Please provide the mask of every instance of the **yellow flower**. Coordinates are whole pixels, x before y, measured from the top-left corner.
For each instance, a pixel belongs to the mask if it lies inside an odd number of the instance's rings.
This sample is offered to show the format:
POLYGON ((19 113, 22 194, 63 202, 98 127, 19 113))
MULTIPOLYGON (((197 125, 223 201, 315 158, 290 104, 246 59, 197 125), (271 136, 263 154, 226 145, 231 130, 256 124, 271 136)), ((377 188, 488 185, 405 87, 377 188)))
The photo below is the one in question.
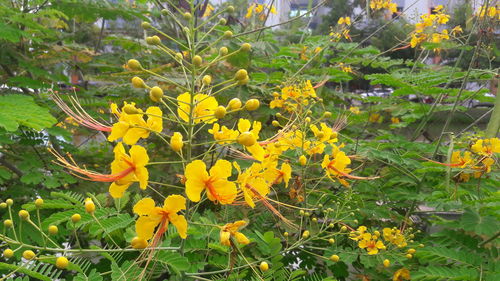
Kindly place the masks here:
POLYGON ((226 160, 219 159, 208 173, 204 162, 200 160, 195 160, 187 165, 185 171, 186 182, 185 183, 187 196, 191 201, 196 202, 200 201, 201 193, 205 190, 209 200, 223 204, 231 204, 237 196, 237 192, 236 185, 232 182, 228 181, 227 178, 231 176, 232 168, 231 163, 226 160))
POLYGON ((358 231, 352 231, 349 236, 349 238, 355 241, 358 241, 362 239, 364 234, 365 234, 367 230, 366 226, 359 226, 357 230, 358 231))
POLYGON ((204 17, 209 17, 212 13, 214 11, 214 7, 212 5, 208 3, 205 10, 203 15, 201 16, 204 17))
POLYGON ((381 123, 383 119, 383 117, 378 113, 372 113, 369 117, 369 122, 374 123, 381 123))
POLYGON ((184 240, 187 236, 187 222, 184 216, 177 214, 180 211, 186 209, 186 199, 180 195, 170 195, 165 199, 162 207, 156 207, 153 199, 147 198, 142 199, 134 205, 133 212, 139 215, 135 225, 136 231, 138 237, 147 240, 152 238, 156 227, 159 226, 157 233, 158 236, 162 235, 167 229, 169 221, 175 226, 180 237, 184 240))
POLYGON ((221 228, 220 235, 220 240, 222 245, 231 246, 231 239, 230 241, 231 236, 235 238, 238 243, 241 244, 246 245, 250 243, 250 240, 242 233, 238 231, 241 227, 243 227, 247 224, 245 221, 241 220, 233 223, 229 223, 225 225, 221 228))
POLYGON ((127 104, 126 101, 120 113, 117 108, 116 104, 111 104, 112 112, 119 117, 119 121, 112 126, 111 133, 108 137, 108 141, 114 141, 122 138, 124 143, 131 145, 136 144, 139 139, 149 137, 150 132, 161 132, 163 128, 162 112, 160 108, 155 106, 150 107, 146 110, 147 120, 146 122, 143 117, 144 113, 141 109, 135 108, 135 103, 127 104), (136 111, 138 114, 130 114, 125 111, 132 112, 136 111))
POLYGON ((339 150, 335 145, 333 148, 332 158, 331 160, 329 155, 325 155, 323 161, 321 165, 326 171, 328 177, 332 178, 332 176, 338 178, 343 185, 348 186, 349 184, 344 180, 340 177, 348 176, 352 169, 346 167, 351 163, 350 158, 346 156, 344 152, 339 150))
POLYGON ((405 239, 404 235, 402 235, 400 230, 398 229, 392 228, 394 229, 388 228, 384 228, 383 231, 383 237, 386 242, 389 242, 399 247, 403 247, 407 246, 407 243, 405 239))
POLYGON ((260 163, 255 163, 250 167, 243 172, 241 172, 240 166, 235 162, 233 162, 234 168, 238 171, 238 175, 237 182, 244 196, 244 200, 250 207, 254 208, 255 204, 253 198, 257 197, 258 200, 264 197, 268 194, 270 190, 269 185, 264 178, 262 172, 262 167, 260 163))
POLYGON ((281 169, 277 169, 276 166, 277 166, 277 162, 272 161, 269 167, 266 167, 266 171, 264 173, 264 177, 265 177, 267 181, 271 183, 271 185, 278 184, 282 183, 283 181, 285 183, 285 187, 288 188, 288 184, 290 179, 291 179, 292 168, 291 167, 288 163, 284 162, 282 164, 281 169))
POLYGON ((361 111, 360 111, 359 107, 352 107, 352 105, 349 109, 350 112, 356 115, 360 114, 361 111))
MULTIPOLYGON (((239 119, 237 126, 240 133, 240 135, 246 134, 250 137, 252 137, 256 140, 260 139, 259 138, 259 133, 262 127, 261 122, 255 121, 254 120, 252 124, 248 119, 239 119)), ((253 157, 259 161, 263 161, 264 159, 265 152, 261 145, 256 141, 253 145, 245 146, 246 149, 251 153, 253 157)))
POLYGON ((249 18, 251 17, 256 6, 255 2, 254 4, 253 2, 247 9, 247 15, 246 13, 245 18, 249 18))
POLYGON ((239 134, 239 132, 235 130, 230 129, 225 126, 221 127, 218 123, 214 123, 212 129, 209 129, 208 132, 213 135, 215 140, 220 144, 224 144, 231 143, 235 141, 239 134))
POLYGON ((400 123, 400 119, 397 117, 391 117, 391 120, 392 124, 399 124, 400 123))
POLYGON ((405 268, 401 268, 394 273, 392 281, 398 281, 409 280, 411 279, 409 270, 405 268))
POLYGON ((170 146, 175 152, 179 152, 182 150, 183 144, 183 138, 182 134, 178 132, 174 132, 171 138, 170 145, 170 146))
POLYGON ((310 125, 310 128, 313 133, 317 139, 321 142, 336 142, 337 140, 337 132, 334 132, 332 128, 328 126, 324 123, 320 123, 321 130, 314 124, 310 125))
POLYGON ((358 246, 362 249, 366 249, 368 253, 368 255, 373 255, 378 253, 380 248, 381 249, 385 249, 385 246, 382 241, 378 240, 373 236, 369 233, 365 233, 362 235, 362 239, 363 240, 359 241, 358 246))
POLYGON ((146 150, 142 147, 137 145, 132 146, 129 151, 130 155, 126 154, 123 144, 120 142, 115 146, 114 150, 115 158, 111 165, 112 175, 115 176, 111 178, 113 182, 108 189, 113 198, 121 198, 126 189, 134 182, 138 182, 141 189, 146 189, 149 176, 148 170, 144 167, 149 163, 149 157, 146 150))
MULTIPOLYGON (((192 111, 193 123, 197 124, 201 122, 209 123, 209 124, 214 122, 217 120, 214 116, 214 110, 218 107, 218 103, 216 99, 212 96, 204 94, 196 94, 193 98, 193 102, 194 106, 192 111)), ((188 122, 190 117, 191 107, 190 105, 191 101, 191 94, 186 92, 187 93, 182 94, 177 97, 178 105, 178 109, 177 111, 179 116, 183 121, 188 122)))
POLYGON ((461 152, 459 151, 454 151, 452 154, 450 167, 451 166, 454 167, 466 168, 465 167, 472 163, 471 153, 469 151, 465 151, 463 157, 461 156, 461 152))
POLYGON ((456 35, 459 33, 462 33, 463 32, 463 28, 462 30, 461 26, 456 26, 451 30, 451 34, 456 35))
POLYGON ((347 25, 351 25, 351 21, 350 17, 340 17, 338 21, 339 26, 340 25, 345 24, 347 25))
POLYGON ((475 153, 482 155, 491 155, 494 153, 500 153, 500 139, 498 138, 491 138, 489 139, 481 139, 477 140, 475 144, 471 146, 471 150, 475 153))

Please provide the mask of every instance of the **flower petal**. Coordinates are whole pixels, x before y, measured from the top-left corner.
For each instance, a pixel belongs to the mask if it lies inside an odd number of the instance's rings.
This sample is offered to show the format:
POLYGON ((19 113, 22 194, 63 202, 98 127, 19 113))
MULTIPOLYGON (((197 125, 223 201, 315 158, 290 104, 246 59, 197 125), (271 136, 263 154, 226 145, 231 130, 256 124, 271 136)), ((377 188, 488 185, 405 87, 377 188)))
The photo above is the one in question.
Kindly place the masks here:
POLYGON ((148 215, 153 211, 155 207, 155 203, 153 199, 149 198, 143 198, 135 204, 133 208, 133 212, 141 216, 148 215))
POLYGON ((179 235, 182 239, 186 239, 187 235, 187 230, 188 226, 187 221, 183 215, 171 214, 173 215, 169 215, 169 219, 171 223, 175 226, 179 235))
POLYGON ((236 240, 241 244, 246 245, 250 243, 250 241, 244 234, 240 232, 236 232, 234 236, 235 236, 236 240))
POLYGON ((125 122, 120 121, 112 125, 111 133, 108 137, 108 141, 114 141, 118 139, 123 137, 127 132, 129 128, 129 124, 125 122))
POLYGON ((230 162, 226 160, 221 159, 220 158, 210 170, 210 176, 218 178, 225 178, 223 179, 230 177, 232 172, 232 166, 230 162))
POLYGON ((149 161, 149 157, 145 148, 141 146, 135 145, 133 145, 129 152, 133 162, 136 166, 137 167, 145 166, 149 161))
POLYGON ((121 198, 126 190, 131 184, 131 182, 123 184, 121 184, 121 185, 114 182, 110 185, 109 190, 109 192, 112 197, 115 198, 121 198))
POLYGON ((149 137, 149 131, 145 129, 141 128, 130 128, 123 137, 123 142, 129 145, 135 145, 140 138, 145 138, 149 137))
POLYGON ((170 195, 164 200, 164 204, 163 209, 167 210, 170 213, 176 213, 180 211, 181 210, 185 210, 186 208, 186 198, 180 195, 170 195))
POLYGON ((156 227, 160 222, 160 220, 159 219, 147 216, 142 216, 138 218, 138 219, 135 226, 137 235, 139 237, 148 240, 152 238, 156 227))
POLYGON ((147 188, 148 178, 149 180, 149 174, 148 170, 144 167, 143 167, 136 168, 135 173, 135 174, 139 182, 140 187, 143 191, 144 190, 147 188))

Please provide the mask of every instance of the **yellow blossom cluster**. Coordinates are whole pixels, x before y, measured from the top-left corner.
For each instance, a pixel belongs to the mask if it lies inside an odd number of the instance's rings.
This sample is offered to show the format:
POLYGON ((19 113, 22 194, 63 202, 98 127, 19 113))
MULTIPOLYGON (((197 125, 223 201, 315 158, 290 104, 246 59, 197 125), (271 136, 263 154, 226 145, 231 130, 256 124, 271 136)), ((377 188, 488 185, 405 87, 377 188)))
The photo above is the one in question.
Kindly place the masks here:
POLYGON ((247 9, 247 14, 246 12, 245 18, 251 18, 254 14, 259 20, 264 21, 269 13, 271 14, 275 14, 277 13, 276 9, 274 5, 261 4, 257 3, 252 3, 247 9))
POLYGON ((397 12, 397 4, 392 2, 391 0, 371 0, 370 3, 370 7, 371 9, 377 11, 375 10, 387 9, 391 14, 397 12))
MULTIPOLYGON (((406 239, 399 229, 393 228, 383 228, 382 233, 380 231, 376 230, 371 233, 368 231, 366 226, 359 226, 356 231, 351 231, 349 235, 350 239, 358 242, 358 247, 367 251, 368 255, 373 255, 378 254, 380 250, 386 250, 388 245, 392 244, 399 248, 403 248, 408 246, 406 239)), ((415 249, 410 249, 406 252, 411 254, 415 253, 415 249)))
MULTIPOLYGON (((439 43, 445 40, 450 40, 449 31, 445 29, 440 30, 440 27, 448 22, 451 17, 443 11, 444 7, 440 5, 435 7, 432 14, 430 13, 421 15, 421 20, 415 24, 415 29, 411 36, 410 47, 415 48, 424 42, 439 43)), ((461 28, 458 26, 451 31, 455 34, 456 33, 461 32, 461 28)))
POLYGON ((484 5, 480 7, 477 13, 477 15, 481 18, 487 17, 490 18, 494 19, 498 16, 497 20, 500 20, 500 9, 495 6, 488 7, 484 5))
POLYGON ((314 88, 308 79, 307 81, 300 83, 287 86, 281 89, 281 94, 276 92, 272 93, 274 98, 270 103, 270 108, 283 108, 289 112, 295 112, 300 107, 308 105, 311 99, 315 99, 317 97, 316 92, 314 88))

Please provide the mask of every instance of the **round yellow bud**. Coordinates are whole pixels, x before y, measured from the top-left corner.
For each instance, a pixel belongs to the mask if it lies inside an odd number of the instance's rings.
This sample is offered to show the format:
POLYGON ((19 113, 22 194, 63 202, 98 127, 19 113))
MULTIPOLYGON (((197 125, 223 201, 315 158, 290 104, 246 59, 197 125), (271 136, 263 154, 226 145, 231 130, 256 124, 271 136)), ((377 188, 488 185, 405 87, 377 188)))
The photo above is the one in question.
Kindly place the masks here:
POLYGON ((410 259, 414 257, 413 256, 412 254, 408 254, 407 253, 406 258, 410 259))
POLYGON ((346 226, 342 226, 340 230, 343 232, 347 231, 347 227, 346 226))
POLYGON ((25 210, 20 210, 19 213, 18 212, 20 218, 24 220, 28 220, 29 218, 29 212, 25 210))
POLYGON ((207 86, 211 84, 212 80, 212 77, 209 75, 205 75, 202 79, 202 81, 203 85, 207 86))
POLYGON ((233 32, 228 30, 226 32, 225 30, 223 37, 224 39, 228 39, 232 37, 233 36, 233 32))
POLYGON ((91 198, 87 198, 84 203, 85 207, 85 211, 90 214, 93 214, 95 211, 96 207, 94 203, 91 198))
POLYGON ((198 67, 199 66, 202 64, 202 57, 198 55, 197 55, 193 57, 192 62, 194 65, 198 67))
POLYGON ((128 59, 127 66, 132 70, 141 70, 142 68, 142 67, 139 61, 134 59, 130 59, 129 61, 128 59))
POLYGON ((0 209, 4 209, 7 208, 7 203, 3 202, 1 203, 0 204, 0 209))
POLYGON ((187 12, 186 11, 183 15, 183 18, 188 21, 192 18, 192 17, 191 13, 187 12))
POLYGON ((307 159, 305 155, 302 155, 299 157, 299 161, 300 165, 305 166, 307 162, 307 159))
POLYGON ((314 217, 313 219, 312 217, 312 222, 317 223, 317 221, 318 221, 316 217, 314 217))
POLYGON ((36 256, 34 252, 30 250, 25 250, 27 251, 24 251, 22 255, 25 259, 30 260, 34 259, 35 257, 36 256))
POLYGON ((161 14, 167 16, 165 15, 169 15, 169 11, 167 9, 163 9, 159 12, 161 12, 161 14))
POLYGON ((182 150, 183 144, 183 139, 182 134, 178 132, 174 132, 174 133, 171 138, 170 145, 170 146, 175 152, 179 152, 182 150))
POLYGON ((151 37, 147 37, 146 39, 146 43, 150 45, 157 45, 161 44, 161 38, 155 35, 151 37))
POLYGON ((134 114, 139 114, 140 112, 136 107, 131 104, 127 104, 123 107, 123 111, 127 114, 133 115, 134 114))
POLYGON ((243 80, 239 80, 237 84, 240 85, 244 85, 248 84, 249 80, 250 80, 249 76, 246 76, 243 80))
POLYGON ((390 261, 387 259, 386 258, 383 262, 383 266, 385 267, 389 267, 390 265, 390 261))
POLYGON ((417 251, 413 248, 411 248, 407 250, 407 253, 412 254, 413 254, 417 251))
POLYGON ((58 227, 54 225, 50 225, 48 228, 48 230, 49 234, 54 235, 56 235, 58 232, 58 227))
POLYGON ((304 214, 307 218, 308 217, 311 215, 309 212, 305 212, 304 214))
POLYGON ((183 57, 182 53, 176 53, 175 57, 176 59, 176 60, 180 61, 184 58, 183 57))
POLYGON ((228 107, 228 109, 232 110, 236 110, 242 107, 242 103, 240 99, 236 98, 234 98, 230 100, 227 107, 228 107))
POLYGON ((275 120, 274 121, 273 119, 272 124, 274 127, 279 127, 280 125, 279 121, 275 120))
POLYGON ((421 248, 422 248, 426 245, 422 244, 417 245, 421 248))
POLYGON ((5 249, 3 252, 3 256, 7 259, 11 259, 9 258, 13 257, 14 253, 14 251, 8 248, 9 249, 5 249))
POLYGON ((231 5, 227 7, 227 12, 229 13, 233 13, 235 9, 234 6, 231 5))
POLYGON ((227 21, 226 19, 222 18, 219 20, 219 25, 226 25, 227 21))
POLYGON ((240 81, 246 79, 248 77, 248 73, 245 69, 241 69, 236 72, 234 77, 236 81, 237 80, 240 81))
POLYGON ((219 50, 219 54, 222 56, 224 56, 228 54, 228 48, 226 47, 221 47, 219 50))
POLYGON ((226 108, 223 106, 219 106, 215 109, 214 114, 214 116, 218 119, 222 119, 226 114, 226 108))
POLYGON ((143 29, 147 29, 151 28, 151 24, 148 22, 143 22, 142 21, 141 26, 143 29))
POLYGON ((284 232, 283 234, 286 238, 287 236, 288 238, 289 234, 288 232, 284 232))
POLYGON ((260 106, 260 101, 256 99, 249 99, 245 104, 245 109, 248 111, 252 111, 257 110, 260 106))
POLYGON ((43 205, 44 201, 43 199, 39 198, 35 200, 35 204, 36 208, 39 208, 43 205))
POLYGON ((190 31, 189 27, 185 27, 187 26, 183 27, 183 31, 188 35, 189 35, 190 31))
POLYGON ((263 261, 264 262, 261 262, 259 266, 260 270, 264 272, 268 270, 269 268, 269 267, 268 263, 263 261))
POLYGON ((148 241, 143 238, 138 237, 134 237, 131 242, 131 244, 132 248, 137 249, 143 249, 147 247, 148 245, 148 241))
POLYGON ((68 267, 69 263, 68 259, 65 257, 58 257, 56 260, 56 267, 59 269, 66 269, 68 267))
POLYGON ((151 88, 149 95, 151 100, 155 102, 160 102, 163 97, 164 94, 162 89, 160 87, 156 86, 155 86, 151 88))
POLYGON ((306 123, 310 123, 311 122, 311 118, 310 117, 306 117, 305 120, 306 123))
POLYGON ((6 200, 6 204, 9 206, 12 206, 14 202, 13 201, 13 200, 9 198, 9 199, 6 200))
POLYGON ((255 144, 256 142, 256 137, 250 132, 242 132, 237 138, 237 142, 245 146, 251 146, 255 144))
POLYGON ((73 214, 71 217, 72 222, 74 223, 78 223, 81 219, 81 215, 79 214, 73 214))
POLYGON ((240 48, 241 51, 246 52, 247 52, 251 50, 251 44, 247 43, 243 43, 240 48))
POLYGON ((146 85, 144 81, 142 81, 144 80, 136 76, 131 79, 132 85, 136 88, 146 88, 146 85))
POLYGON ((329 259, 333 262, 338 262, 340 259, 341 258, 337 255, 331 255, 329 259))
POLYGON ((335 243, 335 239, 331 238, 330 237, 329 242, 330 244, 334 244, 335 243))
POLYGON ((5 221, 3 222, 5 227, 8 228, 12 227, 13 225, 13 221, 9 219, 5 219, 7 220, 3 220, 5 221))
POLYGON ((310 232, 307 230, 305 230, 302 235, 302 238, 306 239, 310 236, 310 232))
POLYGON ((324 112, 323 117, 326 118, 330 118, 332 115, 332 113, 328 111, 326 112, 324 112))

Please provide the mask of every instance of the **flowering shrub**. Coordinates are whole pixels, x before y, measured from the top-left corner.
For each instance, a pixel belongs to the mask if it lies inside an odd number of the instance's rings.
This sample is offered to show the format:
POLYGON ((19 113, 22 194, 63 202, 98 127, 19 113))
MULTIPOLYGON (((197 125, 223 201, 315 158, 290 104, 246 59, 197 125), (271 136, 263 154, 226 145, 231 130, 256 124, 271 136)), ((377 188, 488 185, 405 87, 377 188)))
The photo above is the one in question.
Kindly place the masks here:
MULTIPOLYGON (((4 279, 26 276, 43 280, 262 280, 346 280, 349 276, 366 280, 443 280, 470 280, 483 274, 492 280, 498 272, 493 265, 483 266, 481 258, 494 262, 495 248, 482 247, 498 238, 495 208, 500 141, 495 135, 450 137, 447 154, 442 141, 450 118, 436 141, 415 142, 435 111, 445 106, 414 103, 399 97, 413 93, 433 95, 440 101, 456 97, 455 106, 462 94, 472 96, 472 91, 442 85, 448 79, 486 79, 483 70, 456 71, 445 67, 437 73, 419 61, 409 63, 384 57, 380 51, 341 41, 350 39, 349 30, 356 22, 347 16, 340 18, 329 36, 312 37, 295 46, 278 46, 278 54, 270 63, 264 47, 246 42, 259 37, 252 31, 248 37, 238 36, 239 27, 228 25, 224 16, 234 15, 235 7, 224 5, 216 9, 209 4, 187 1, 189 9, 174 6, 162 10, 160 14, 179 26, 179 37, 163 32, 154 20, 142 22, 149 55, 159 54, 169 64, 159 66, 146 57, 129 59, 124 67, 137 96, 109 104, 110 125, 88 113, 78 98, 53 91, 49 95, 73 125, 104 134, 111 158, 104 167, 96 165, 91 169, 79 157, 54 146, 49 149, 53 161, 70 174, 99 188, 105 185, 106 192, 58 191, 21 205, 11 198, 0 203, 5 229, 0 237, 3 254, 0 269, 6 272, 4 279), (364 66, 385 71, 362 76, 371 83, 394 87, 393 97, 384 100, 378 97, 361 98, 337 89, 360 74, 364 66), (439 217, 428 218, 421 212, 426 208, 456 210, 460 199, 467 202, 459 220, 447 221, 439 217), (454 240, 464 240, 464 247, 476 256, 449 249, 454 240), (438 224, 445 230, 430 235, 424 232, 428 223, 438 224), (403 137, 413 132, 402 131, 412 123, 416 138, 403 137), (245 61, 255 55, 255 67, 245 61)), ((416 24, 409 43, 412 48, 425 42, 433 43, 433 49, 441 49, 441 41, 449 39, 446 29, 439 31, 437 27, 446 24, 450 17, 439 7, 416 24)), ((269 13, 276 13, 275 6, 252 3, 246 11, 246 18, 264 21, 269 13)), ((386 9, 394 14, 396 7, 391 1, 372 1, 369 6, 374 10, 386 9)))

